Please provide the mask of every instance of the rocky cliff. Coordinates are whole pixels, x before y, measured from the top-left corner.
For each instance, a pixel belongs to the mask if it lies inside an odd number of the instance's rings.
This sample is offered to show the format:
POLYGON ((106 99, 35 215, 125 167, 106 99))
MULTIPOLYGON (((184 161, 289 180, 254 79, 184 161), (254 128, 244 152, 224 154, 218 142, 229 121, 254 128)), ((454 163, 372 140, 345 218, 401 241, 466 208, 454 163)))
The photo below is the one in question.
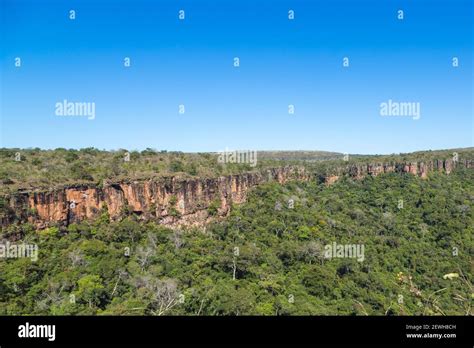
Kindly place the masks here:
POLYGON ((28 192, 21 192, 5 197, 6 205, 0 221, 1 226, 6 226, 15 222, 30 222, 40 229, 55 224, 66 225, 75 222, 96 217, 103 211, 107 211, 111 219, 116 219, 126 213, 133 213, 145 220, 155 219, 162 223, 170 226, 179 224, 192 225, 205 223, 209 217, 209 208, 212 204, 217 209, 216 213, 222 216, 227 214, 232 204, 238 204, 244 202, 250 189, 265 182, 275 181, 282 184, 290 180, 309 180, 310 176, 303 167, 289 166, 270 169, 260 172, 252 172, 209 179, 180 179, 172 177, 149 180, 112 183, 106 184, 102 187, 87 185, 68 186, 50 191, 28 192))
POLYGON ((357 179, 361 179, 368 175, 371 176, 376 176, 383 173, 408 173, 419 176, 424 179, 432 172, 442 172, 446 174, 449 174, 458 166, 469 168, 474 168, 474 161, 466 159, 454 161, 453 159, 448 159, 444 160, 435 160, 424 162, 403 162, 381 163, 373 163, 361 165, 354 165, 340 166, 331 170, 324 174, 320 181, 323 181, 327 184, 331 184, 338 180, 341 176, 348 176, 357 179))
POLYGON ((126 213, 132 213, 145 220, 156 220, 168 226, 183 225, 199 225, 208 221, 211 206, 217 209, 216 214, 222 216, 227 214, 232 204, 238 204, 245 201, 250 189, 260 184, 272 181, 282 184, 291 180, 318 180, 330 185, 345 175, 358 180, 368 175, 373 176, 389 172, 409 173, 426 179, 430 172, 437 171, 449 174, 457 165, 474 169, 474 161, 470 160, 457 161, 449 160, 435 160, 424 163, 399 163, 352 165, 339 166, 329 170, 323 175, 310 173, 304 167, 290 166, 209 179, 180 179, 173 177, 136 181, 128 181, 105 184, 101 187, 90 185, 80 185, 64 187, 49 191, 37 191, 21 192, 4 197, 5 205, 0 216, 0 225, 4 227, 16 222, 30 222, 40 229, 56 224, 66 226, 71 223, 94 218, 107 211, 111 219, 116 219, 126 213))

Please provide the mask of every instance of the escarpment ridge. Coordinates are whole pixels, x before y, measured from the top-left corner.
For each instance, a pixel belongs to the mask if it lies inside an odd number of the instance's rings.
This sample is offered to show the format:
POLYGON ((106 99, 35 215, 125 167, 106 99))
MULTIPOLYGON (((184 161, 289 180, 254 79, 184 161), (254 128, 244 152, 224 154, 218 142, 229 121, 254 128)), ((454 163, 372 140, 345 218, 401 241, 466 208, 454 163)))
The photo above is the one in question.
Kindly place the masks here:
POLYGON ((207 179, 181 179, 177 177, 167 177, 135 181, 125 181, 114 183, 106 183, 101 187, 94 185, 73 185, 46 191, 32 191, 20 192, 4 197, 5 202, 0 222, 1 226, 6 226, 15 222, 30 222, 40 229, 55 224, 65 225, 96 217, 104 210, 108 213, 111 219, 116 219, 126 213, 133 213, 146 220, 155 219, 166 225, 184 224, 189 225, 199 224, 207 221, 209 214, 208 208, 213 204, 216 208, 216 213, 222 216, 227 214, 232 204, 238 204, 244 202, 250 189, 262 183, 274 181, 283 184, 290 180, 309 180, 310 176, 304 167, 294 166, 273 168, 258 172, 252 172, 207 179))
POLYGON ((176 177, 167 177, 144 180, 107 183, 101 186, 90 184, 71 185, 50 190, 36 191, 22 191, 4 196, 0 214, 0 226, 4 227, 16 223, 31 223, 40 229, 55 225, 67 226, 72 223, 95 218, 106 211, 112 221, 128 213, 132 213, 144 220, 155 220, 167 226, 186 225, 201 225, 207 222, 212 215, 226 216, 232 205, 245 202, 251 189, 261 184, 269 182, 277 182, 281 184, 294 180, 303 181, 315 180, 322 183, 332 184, 345 175, 355 179, 361 179, 367 176, 376 176, 383 173, 408 173, 426 179, 431 172, 442 172, 449 175, 456 167, 474 168, 474 160, 458 160, 446 159, 421 162, 395 162, 383 164, 352 164, 342 165, 329 169, 323 174, 314 172, 304 166, 288 166, 213 178, 184 179, 176 177))

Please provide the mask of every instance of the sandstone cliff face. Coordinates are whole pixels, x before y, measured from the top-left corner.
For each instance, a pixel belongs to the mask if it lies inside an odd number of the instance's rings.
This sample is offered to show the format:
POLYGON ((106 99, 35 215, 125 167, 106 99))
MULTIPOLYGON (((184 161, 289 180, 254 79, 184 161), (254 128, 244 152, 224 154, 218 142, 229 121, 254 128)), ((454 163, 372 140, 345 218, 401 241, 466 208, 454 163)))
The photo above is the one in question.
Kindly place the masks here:
MULTIPOLYGON (((266 182, 275 181, 281 184, 291 180, 312 180, 316 178, 303 167, 289 166, 257 172, 253 172, 209 179, 196 179, 186 180, 173 177, 150 180, 113 183, 106 184, 102 187, 90 185, 76 185, 45 192, 22 192, 6 197, 8 211, 0 216, 0 226, 4 227, 15 222, 30 222, 40 229, 57 224, 66 226, 72 223, 97 217, 105 209, 113 221, 127 212, 132 212, 144 220, 155 220, 168 226, 185 225, 200 225, 206 223, 209 218, 208 209, 212 202, 219 202, 218 215, 226 216, 232 204, 244 203, 251 188, 266 182)), ((408 173, 425 178, 431 171, 440 171, 449 174, 458 165, 474 169, 474 161, 466 160, 458 163, 448 159, 431 161, 426 163, 399 163, 356 165, 337 168, 322 178, 326 184, 331 185, 345 175, 358 180, 368 175, 373 176, 391 172, 408 173)))
POLYGON ((444 160, 435 160, 424 163, 418 162, 378 164, 354 165, 339 168, 325 177, 325 184, 332 184, 345 174, 355 179, 361 179, 368 175, 371 176, 376 176, 383 173, 390 173, 394 172, 399 173, 409 173, 425 179, 430 172, 437 171, 450 174, 456 166, 462 166, 468 168, 474 168, 474 161, 470 160, 454 161, 451 159, 444 160))
POLYGON ((238 204, 245 201, 250 189, 265 182, 275 181, 282 184, 290 180, 309 180, 310 176, 303 167, 292 166, 270 169, 260 172, 253 172, 210 179, 200 179, 184 180, 173 177, 150 180, 125 182, 107 184, 102 187, 83 185, 72 186, 45 192, 22 192, 7 197, 8 209, 10 213, 2 217, 0 222, 1 226, 6 226, 16 221, 33 223, 39 229, 55 224, 66 225, 86 219, 97 217, 104 208, 112 219, 117 219, 126 212, 132 212, 145 220, 154 219, 164 224, 173 226, 178 224, 195 225, 205 223, 209 216, 207 210, 212 202, 219 202, 218 214, 222 216, 228 213, 232 203, 238 204))

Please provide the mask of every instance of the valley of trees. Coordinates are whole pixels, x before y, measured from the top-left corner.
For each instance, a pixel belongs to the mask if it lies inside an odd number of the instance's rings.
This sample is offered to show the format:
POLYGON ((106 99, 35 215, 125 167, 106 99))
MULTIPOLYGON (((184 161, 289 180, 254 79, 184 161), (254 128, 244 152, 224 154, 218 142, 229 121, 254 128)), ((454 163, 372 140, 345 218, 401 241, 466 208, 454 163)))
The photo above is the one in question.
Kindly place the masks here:
POLYGON ((70 225, 66 228, 52 227, 38 231, 28 224, 14 225, 4 229, 0 238, 39 245, 39 256, 37 262, 26 258, 0 260, 0 315, 328 315, 472 315, 474 292, 472 284, 474 244, 474 170, 459 168, 450 175, 432 173, 426 181, 409 174, 390 173, 357 181, 345 178, 330 186, 313 182, 294 182, 281 186, 275 183, 264 184, 253 190, 247 203, 232 208, 230 216, 202 228, 170 229, 152 222, 139 222, 137 217, 131 214, 116 222, 110 222, 105 210, 99 219, 70 225), (364 244, 364 260, 360 262, 353 258, 326 258, 323 247, 334 242, 340 244, 364 244))

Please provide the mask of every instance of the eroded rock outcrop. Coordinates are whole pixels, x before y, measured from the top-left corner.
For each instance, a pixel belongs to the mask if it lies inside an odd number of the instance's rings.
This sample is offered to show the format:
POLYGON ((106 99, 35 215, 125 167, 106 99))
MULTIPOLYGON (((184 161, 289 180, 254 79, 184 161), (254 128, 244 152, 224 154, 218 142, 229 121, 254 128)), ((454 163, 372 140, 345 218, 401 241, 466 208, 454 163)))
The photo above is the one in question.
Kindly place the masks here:
POLYGON ((411 162, 401 163, 397 162, 381 164, 383 163, 376 164, 354 165, 342 166, 327 174, 324 180, 326 184, 331 184, 337 181, 341 177, 346 175, 356 179, 361 179, 367 176, 376 176, 383 173, 408 173, 419 176, 424 179, 428 177, 428 173, 435 171, 442 172, 450 174, 456 166, 460 166, 468 168, 474 168, 474 161, 472 160, 453 161, 452 159, 447 159, 445 160, 436 160, 425 162, 411 162))
POLYGON ((252 172, 207 179, 181 179, 173 177, 136 181, 130 181, 106 184, 102 187, 90 185, 82 185, 70 186, 49 191, 37 192, 21 192, 6 197, 8 212, 3 214, 0 222, 3 227, 15 222, 30 222, 38 228, 44 228, 54 224, 67 225, 87 219, 95 218, 103 211, 107 211, 111 219, 117 219, 125 213, 133 213, 146 220, 154 219, 164 224, 169 225, 183 224, 192 225, 205 223, 209 216, 208 209, 211 203, 218 204, 217 213, 222 216, 227 214, 232 204, 238 204, 245 201, 250 189, 265 182, 275 181, 282 184, 290 180, 309 180, 310 176, 304 167, 289 166, 270 169, 260 172, 252 172))
POLYGON ((181 179, 173 177, 136 181, 126 181, 114 183, 106 183, 101 187, 90 185, 75 185, 47 191, 37 191, 20 192, 5 197, 6 204, 0 217, 0 226, 4 227, 14 223, 30 222, 39 229, 58 224, 64 226, 87 219, 92 219, 107 211, 112 220, 117 219, 126 213, 132 213, 145 220, 155 220, 168 226, 185 225, 202 225, 209 220, 209 208, 212 204, 217 205, 217 215, 225 216, 233 204, 239 204, 246 201, 249 190, 260 184, 273 181, 283 184, 291 180, 318 180, 329 185, 346 176, 356 179, 393 172, 413 174, 425 179, 430 172, 437 171, 449 174, 457 165, 474 169, 474 161, 470 160, 456 161, 448 160, 435 160, 424 163, 419 162, 378 164, 350 165, 337 167, 322 176, 316 176, 300 166, 290 166, 270 169, 259 172, 253 172, 206 179, 181 179))

